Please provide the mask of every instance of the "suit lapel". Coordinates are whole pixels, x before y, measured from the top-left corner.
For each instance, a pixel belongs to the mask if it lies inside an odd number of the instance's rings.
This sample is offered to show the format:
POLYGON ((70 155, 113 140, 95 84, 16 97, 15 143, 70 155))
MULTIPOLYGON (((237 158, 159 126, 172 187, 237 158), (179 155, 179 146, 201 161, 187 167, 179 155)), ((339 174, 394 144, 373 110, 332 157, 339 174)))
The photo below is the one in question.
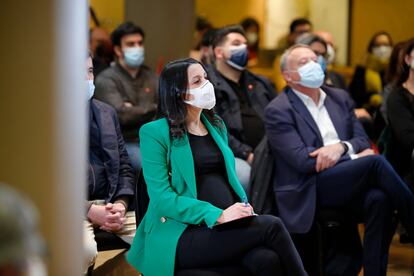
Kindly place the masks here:
POLYGON ((227 173, 229 182, 233 189, 242 201, 246 196, 246 195, 242 187, 238 181, 237 175, 236 175, 234 166, 235 162, 234 157, 228 145, 226 145, 224 140, 215 127, 214 128, 203 114, 201 116, 202 121, 208 130, 210 134, 222 153, 224 158, 227 173))
POLYGON ((345 127, 343 123, 344 121, 341 117, 341 113, 340 113, 338 108, 330 95, 331 94, 325 90, 327 89, 324 89, 327 95, 324 104, 333 124, 337 133, 339 137, 339 139, 344 140, 345 138, 343 134, 345 133, 345 127))
POLYGON ((304 104, 294 92, 289 88, 287 92, 287 95, 293 107, 298 113, 310 127, 312 130, 317 136, 323 145, 323 141, 320 133, 315 121, 314 120, 308 110, 304 104))

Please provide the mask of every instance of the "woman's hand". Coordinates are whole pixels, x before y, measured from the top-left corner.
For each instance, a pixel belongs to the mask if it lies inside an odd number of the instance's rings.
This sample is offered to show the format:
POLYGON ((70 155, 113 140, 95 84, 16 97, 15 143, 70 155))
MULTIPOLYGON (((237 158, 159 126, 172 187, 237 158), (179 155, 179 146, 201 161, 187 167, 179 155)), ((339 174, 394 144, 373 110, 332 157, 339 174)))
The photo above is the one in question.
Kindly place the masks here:
POLYGON ((217 220, 218 225, 219 224, 223 223, 251 215, 255 213, 251 205, 249 203, 247 206, 243 203, 235 203, 223 211, 221 215, 217 220))

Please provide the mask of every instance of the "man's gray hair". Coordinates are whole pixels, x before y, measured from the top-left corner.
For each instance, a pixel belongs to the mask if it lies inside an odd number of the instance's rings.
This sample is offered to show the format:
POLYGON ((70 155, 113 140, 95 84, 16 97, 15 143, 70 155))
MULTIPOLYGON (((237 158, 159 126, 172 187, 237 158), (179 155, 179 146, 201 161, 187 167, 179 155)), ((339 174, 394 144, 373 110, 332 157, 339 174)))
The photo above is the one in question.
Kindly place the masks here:
POLYGON ((286 50, 283 54, 281 58, 280 67, 281 71, 283 72, 288 70, 288 58, 292 51, 297 48, 304 48, 311 49, 308 45, 302 44, 295 44, 286 50))

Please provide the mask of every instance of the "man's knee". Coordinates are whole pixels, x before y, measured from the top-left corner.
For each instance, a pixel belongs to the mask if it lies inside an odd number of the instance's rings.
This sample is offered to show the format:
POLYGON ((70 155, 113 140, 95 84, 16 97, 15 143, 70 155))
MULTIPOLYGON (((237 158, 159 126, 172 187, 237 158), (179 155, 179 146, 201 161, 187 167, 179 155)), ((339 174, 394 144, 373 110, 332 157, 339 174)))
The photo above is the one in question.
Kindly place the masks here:
POLYGON ((382 190, 378 189, 370 189, 367 194, 366 198, 365 199, 365 207, 373 207, 379 209, 387 209, 391 208, 391 203, 389 198, 388 197, 382 190))

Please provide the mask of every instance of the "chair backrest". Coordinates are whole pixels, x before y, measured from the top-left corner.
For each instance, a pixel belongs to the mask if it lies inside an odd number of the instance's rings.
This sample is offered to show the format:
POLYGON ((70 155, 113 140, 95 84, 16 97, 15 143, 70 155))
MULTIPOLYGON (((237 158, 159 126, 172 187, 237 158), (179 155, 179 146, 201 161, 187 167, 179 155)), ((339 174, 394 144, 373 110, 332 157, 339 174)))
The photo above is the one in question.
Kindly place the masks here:
POLYGON ((149 202, 149 198, 147 190, 147 186, 141 168, 138 172, 138 176, 136 181, 135 192, 135 208, 136 222, 136 226, 138 227, 144 216, 147 210, 149 202))

